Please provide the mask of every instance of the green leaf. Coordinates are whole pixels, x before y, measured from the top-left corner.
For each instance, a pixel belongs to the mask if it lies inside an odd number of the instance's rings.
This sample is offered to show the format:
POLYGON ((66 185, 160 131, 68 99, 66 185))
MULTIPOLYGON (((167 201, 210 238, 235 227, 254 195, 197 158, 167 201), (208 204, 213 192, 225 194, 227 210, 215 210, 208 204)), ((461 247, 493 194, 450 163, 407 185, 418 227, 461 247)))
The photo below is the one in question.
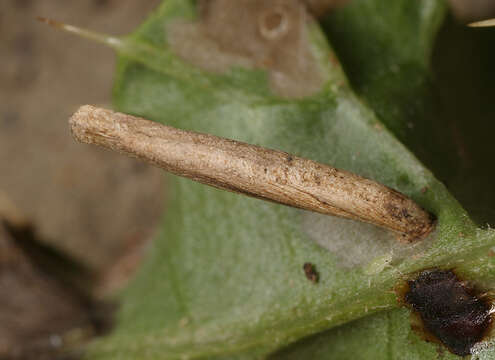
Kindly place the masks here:
POLYGON ((430 169, 440 178, 480 224, 495 223, 495 213, 492 209, 495 199, 495 192, 491 183, 495 170, 485 165, 491 162, 494 154, 489 139, 495 128, 494 123, 489 121, 495 114, 495 109, 492 105, 495 77, 491 67, 495 59, 495 52, 493 46, 495 31, 472 29, 456 22, 446 11, 446 4, 441 1, 394 1, 352 1, 349 6, 335 12, 323 20, 323 27, 335 48, 355 91, 366 100, 384 124, 430 169), (437 30, 444 23, 437 38, 437 30))
MULTIPOLYGON (((493 221, 493 213, 487 206, 493 205, 493 187, 487 183, 493 178, 493 169, 486 166, 494 153, 488 149, 489 140, 479 140, 492 132, 493 125, 485 120, 493 117, 492 99, 495 92, 493 86, 492 66, 495 56, 492 45, 495 33, 474 31, 459 24, 448 17, 436 42, 437 28, 446 10, 441 3, 398 1, 390 3, 379 1, 354 1, 351 5, 332 14, 323 21, 323 27, 334 45, 354 88, 371 106, 387 126, 445 181, 451 184, 452 191, 461 198, 472 215, 483 224, 487 220, 493 221), (368 21, 363 23, 360 16, 366 17, 368 21), (430 65, 432 54, 434 63, 430 65)), ((404 310, 395 310, 359 320, 301 341, 283 350, 273 358, 288 359, 308 358, 317 359, 360 359, 379 358, 377 354, 388 359, 437 359, 440 352, 442 358, 457 358, 439 346, 426 343, 411 329, 408 312, 404 310)), ((493 348, 478 352, 478 358, 494 358, 493 348)))
POLYGON ((432 77, 431 59, 438 30, 443 21, 447 11, 446 2, 437 0, 407 1, 361 1, 352 2, 346 7, 331 14, 324 20, 322 25, 336 50, 355 91, 366 100, 381 120, 398 138, 404 144, 443 180, 451 173, 459 160, 452 146, 452 140, 445 128, 446 117, 439 101, 432 77))
MULTIPOLYGON (((401 36, 392 37, 379 27, 369 33, 370 38, 379 42, 381 29, 384 35, 381 44, 394 44, 388 53, 361 51, 366 57, 362 86, 373 94, 363 100, 355 95, 338 64, 331 61, 335 56, 317 23, 308 22, 304 34, 322 83, 321 89, 312 95, 295 99, 282 97, 274 90, 268 74, 260 70, 236 66, 219 73, 202 70, 180 59, 170 47, 173 24, 198 21, 195 3, 191 0, 166 0, 134 34, 112 44, 120 54, 115 90, 115 105, 120 110, 178 127, 217 135, 282 150, 351 171, 388 185, 410 196, 438 217, 437 229, 431 238, 415 246, 399 244, 392 235, 371 225, 319 215, 221 191, 183 179, 169 178, 168 205, 163 224, 145 263, 131 285, 120 297, 122 303, 114 333, 95 343, 89 354, 91 359, 260 358, 308 336, 362 318, 331 333, 291 346, 286 354, 314 353, 320 346, 322 358, 352 357, 357 353, 375 358, 385 357, 403 348, 408 332, 407 311, 382 312, 399 307, 392 289, 403 281, 403 275, 431 267, 457 268, 468 279, 476 278, 478 283, 490 280, 491 272, 488 251, 495 242, 493 231, 477 229, 457 202, 446 189, 378 119, 376 113, 406 143, 408 138, 403 126, 409 115, 403 115, 400 87, 403 77, 380 86, 380 79, 369 74, 380 67, 381 55, 390 63, 400 51, 400 67, 413 76, 425 71, 435 32, 444 10, 444 5, 433 1, 388 1, 382 8, 379 1, 360 1, 357 8, 341 15, 343 30, 352 19, 355 26, 362 18, 359 6, 369 7, 366 19, 389 13, 402 35, 413 42, 401 52, 401 36), (321 279, 316 285, 305 278, 302 267, 305 262, 314 263, 321 279), (377 339, 386 339, 399 345, 385 354, 377 339), (357 345, 363 334, 370 334, 370 347, 365 351, 357 345), (382 102, 392 89, 397 91, 391 110, 382 102), (380 266, 381 259, 392 255, 392 267, 380 266), (331 347, 322 347, 318 341, 329 335, 331 347), (343 336, 349 336, 348 347, 343 336)), ((416 350, 427 358, 435 351, 433 346, 418 340, 416 350)), ((358 66, 350 62, 343 67, 350 73, 358 66)))
MULTIPOLYGON (((306 358, 311 359, 403 359, 409 360, 416 359, 437 359, 439 355, 438 347, 421 339, 410 329, 410 314, 405 308, 392 311, 383 312, 350 323, 337 328, 301 341, 287 348, 271 358, 289 360, 306 358)), ((459 357, 444 350, 442 355, 443 359, 455 359, 459 357)))

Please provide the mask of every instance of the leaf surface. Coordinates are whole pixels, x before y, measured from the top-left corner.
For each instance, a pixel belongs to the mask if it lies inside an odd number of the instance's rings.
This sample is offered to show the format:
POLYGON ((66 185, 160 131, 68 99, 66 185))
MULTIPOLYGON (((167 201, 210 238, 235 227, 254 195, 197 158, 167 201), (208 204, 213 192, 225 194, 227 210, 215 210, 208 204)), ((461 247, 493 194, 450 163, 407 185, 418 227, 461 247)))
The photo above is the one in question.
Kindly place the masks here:
MULTIPOLYGON (((332 14, 323 20, 323 28, 334 45, 354 88, 376 112, 384 123, 438 175, 451 186, 452 192, 461 198, 474 217, 483 224, 487 221, 493 222, 493 212, 490 208, 493 204, 492 186, 483 184, 492 178, 492 167, 485 167, 494 153, 487 148, 489 140, 476 141, 492 131, 485 119, 491 117, 493 107, 485 98, 495 95, 490 65, 495 55, 490 45, 494 40, 495 33, 472 31, 448 17, 443 22, 446 8, 439 2, 417 2, 398 1, 386 4, 379 1, 354 1, 351 5, 332 14), (444 24, 437 39, 437 27, 444 24), (362 22, 360 17, 366 17, 368 21, 362 22)), ((373 358, 396 359, 458 358, 438 345, 426 343, 411 327, 408 310, 401 309, 378 314, 348 324, 301 341, 280 352, 273 358, 292 359, 306 357, 314 359, 366 359, 373 358)), ((493 349, 489 346, 476 354, 476 358, 494 358, 493 349)))
MULTIPOLYGON (((351 74, 352 83, 364 98, 356 97, 318 24, 309 20, 303 33, 318 67, 323 86, 313 95, 295 99, 280 96, 271 86, 269 74, 259 69, 234 66, 222 72, 202 70, 182 59, 171 48, 170 28, 179 22, 196 22, 199 16, 194 1, 166 0, 136 32, 124 40, 119 50, 119 64, 115 88, 115 104, 118 110, 181 128, 204 132, 285 151, 351 171, 378 181, 407 194, 437 217, 437 229, 430 238, 415 246, 399 244, 393 235, 371 225, 319 215, 216 190, 184 179, 169 178, 168 207, 162 227, 144 264, 132 284, 121 296, 122 305, 114 333, 94 344, 89 357, 98 359, 251 358, 264 357, 310 335, 350 322, 343 327, 291 346, 283 356, 300 356, 302 351, 329 358, 352 358, 357 351, 365 358, 387 358, 400 350, 410 335, 405 309, 386 312, 399 306, 393 288, 404 279, 401 275, 436 266, 460 268, 465 276, 482 282, 490 279, 488 251, 495 241, 492 231, 478 230, 458 203, 445 188, 387 128, 391 129, 405 143, 415 143, 403 129, 411 115, 403 113, 402 93, 399 86, 408 73, 425 75, 434 35, 444 11, 442 3, 431 1, 391 1, 388 7, 381 8, 378 1, 355 1, 368 8, 368 19, 389 12, 401 34, 413 42, 401 54, 398 78, 380 87, 380 79, 371 75, 381 66, 380 55, 390 65, 404 40, 400 36, 379 38, 387 27, 378 19, 374 30, 369 32, 370 40, 394 44, 387 54, 360 49, 370 58, 363 70, 349 60, 343 68, 351 74), (321 281, 315 285, 305 277, 302 267, 305 262, 314 263, 321 281), (357 345, 364 335, 369 334, 370 345, 365 351, 357 345), (382 99, 393 90, 392 109, 382 99), (392 266, 379 265, 382 258, 391 255, 392 266), (384 353, 383 345, 392 350, 384 353), (363 77, 360 87, 355 82, 363 77), (333 345, 321 346, 322 341, 333 345)), ((336 16, 336 24, 352 31, 362 15, 358 8, 336 16)), ((433 356, 436 348, 419 340, 412 345, 425 358, 433 356)), ((346 37, 353 43, 360 35, 355 38, 344 32, 339 41, 342 49, 346 37)), ((329 31, 330 42, 338 38, 329 31)))

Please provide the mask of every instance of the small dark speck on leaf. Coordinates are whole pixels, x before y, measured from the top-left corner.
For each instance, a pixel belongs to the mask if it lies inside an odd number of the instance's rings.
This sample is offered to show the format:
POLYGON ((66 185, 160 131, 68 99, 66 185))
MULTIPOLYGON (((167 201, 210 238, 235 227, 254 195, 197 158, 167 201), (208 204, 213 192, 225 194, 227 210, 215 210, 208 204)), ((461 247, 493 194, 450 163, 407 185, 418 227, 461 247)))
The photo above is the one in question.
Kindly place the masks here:
POLYGON ((315 267, 312 263, 306 262, 308 263, 304 263, 303 268, 305 275, 307 279, 314 283, 317 283, 319 279, 319 274, 316 272, 315 267))
POLYGON ((416 279, 408 281, 408 289, 405 294, 404 299, 420 317, 425 337, 438 341, 444 345, 454 354, 464 356, 471 354, 471 350, 475 344, 481 341, 490 330, 492 321, 490 314, 491 305, 488 299, 477 296, 472 288, 468 287, 465 282, 461 281, 452 270, 428 270, 420 273, 416 279))

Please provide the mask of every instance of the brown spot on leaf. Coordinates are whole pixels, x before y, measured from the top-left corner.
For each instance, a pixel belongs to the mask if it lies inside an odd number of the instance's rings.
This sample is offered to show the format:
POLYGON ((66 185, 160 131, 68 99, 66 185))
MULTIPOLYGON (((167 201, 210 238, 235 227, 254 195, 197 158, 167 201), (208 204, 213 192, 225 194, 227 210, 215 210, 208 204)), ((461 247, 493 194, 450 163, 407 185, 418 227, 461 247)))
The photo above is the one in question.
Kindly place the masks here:
POLYGON ((412 324, 413 329, 420 331, 426 340, 439 342, 447 347, 452 353, 462 356, 471 354, 471 350, 475 344, 482 340, 485 335, 489 332, 492 321, 490 314, 491 305, 488 299, 479 296, 474 289, 467 286, 465 282, 460 281, 452 270, 429 270, 421 272, 414 280, 407 281, 407 289, 404 296, 404 300, 416 313, 420 322, 412 324))
POLYGON ((307 279, 314 283, 317 283, 319 279, 319 275, 315 269, 315 266, 311 263, 307 262, 303 264, 303 269, 307 279))

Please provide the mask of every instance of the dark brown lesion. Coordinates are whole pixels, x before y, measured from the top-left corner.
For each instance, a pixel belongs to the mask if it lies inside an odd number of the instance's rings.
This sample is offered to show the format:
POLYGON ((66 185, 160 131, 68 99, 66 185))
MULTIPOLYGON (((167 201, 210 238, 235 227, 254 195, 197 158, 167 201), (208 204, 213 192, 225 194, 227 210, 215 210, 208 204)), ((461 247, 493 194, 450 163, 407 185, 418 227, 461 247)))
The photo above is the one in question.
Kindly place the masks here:
POLYGON ((305 275, 307 279, 314 283, 317 283, 319 279, 319 275, 315 268, 314 264, 310 263, 311 262, 306 262, 305 264, 304 262, 303 268, 305 275))
POLYGON ((474 289, 462 282, 452 270, 428 270, 420 273, 416 279, 407 282, 407 291, 404 296, 404 300, 419 316, 425 332, 424 337, 436 340, 447 347, 451 352, 457 355, 464 356, 471 354, 471 349, 486 336, 491 327, 492 319, 490 312, 491 306, 490 300, 479 296, 474 289))

